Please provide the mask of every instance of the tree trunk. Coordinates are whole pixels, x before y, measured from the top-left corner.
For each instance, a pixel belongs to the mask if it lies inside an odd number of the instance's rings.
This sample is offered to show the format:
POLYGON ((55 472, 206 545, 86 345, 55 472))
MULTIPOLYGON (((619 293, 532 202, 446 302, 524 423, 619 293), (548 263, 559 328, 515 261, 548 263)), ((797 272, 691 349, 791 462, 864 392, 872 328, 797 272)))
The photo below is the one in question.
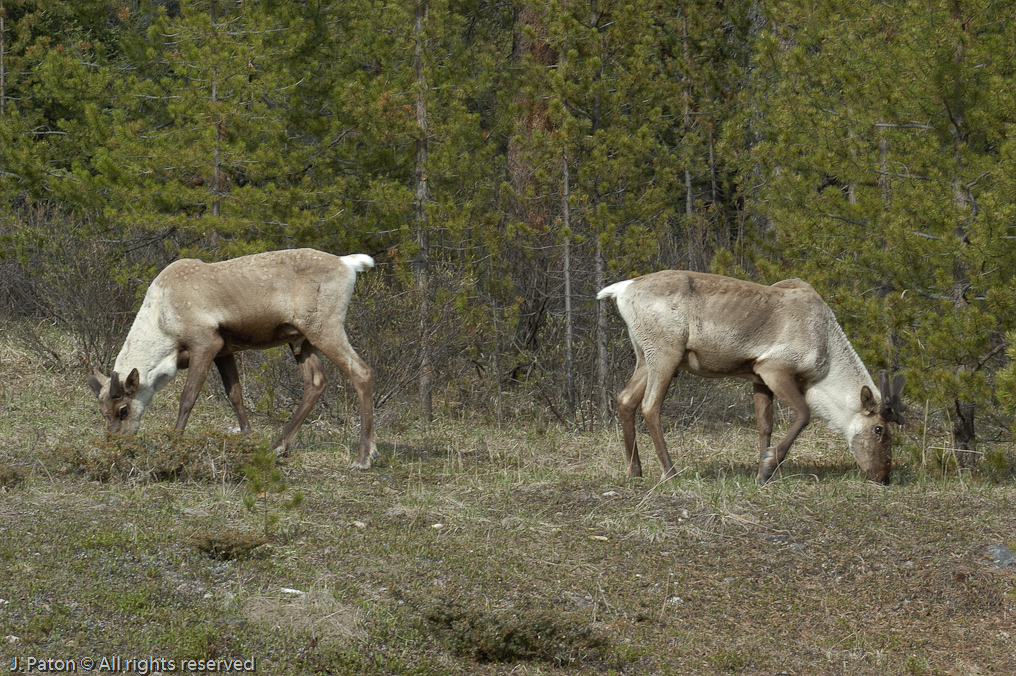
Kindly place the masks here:
MULTIPOLYGON (((596 390, 592 403, 598 410, 593 413, 593 419, 606 420, 608 410, 606 385, 607 379, 607 344, 606 315, 604 311, 605 303, 596 301, 595 348, 596 390)), ((594 282, 596 292, 605 286, 605 269, 600 232, 592 232, 595 239, 594 282)), ((591 134, 595 135, 602 125, 601 97, 598 93, 594 98, 591 125, 591 134)), ((602 200, 598 183, 591 197, 590 213, 596 213, 602 200)), ((590 26, 599 25, 600 18, 595 0, 591 3, 590 26)), ((609 62, 609 56, 605 47, 601 55, 601 65, 595 80, 601 80, 604 76, 604 64, 609 62)))
MULTIPOLYGON (((962 313, 970 306, 966 295, 970 285, 969 274, 961 253, 969 244, 967 229, 974 216, 969 191, 962 178, 963 162, 961 150, 966 143, 965 112, 962 102, 962 84, 956 80, 953 89, 952 103, 946 103, 951 122, 954 148, 955 174, 953 180, 954 202, 957 213, 955 232, 958 248, 953 265, 954 284, 952 293, 955 312, 962 313)), ((955 402, 957 417, 954 422, 954 442, 958 450, 957 457, 962 462, 973 462, 976 458, 973 449, 975 436, 973 403, 962 402, 958 397, 955 402)), ((962 41, 957 41, 955 59, 958 64, 964 59, 964 47, 962 41)), ((961 365, 957 367, 957 376, 968 370, 969 366, 961 365)), ((962 18, 954 17, 958 22, 962 18)))
MULTIPOLYGON (((607 329, 607 316, 605 310, 608 301, 596 301, 596 382, 600 421, 606 421, 609 409, 608 404, 607 382, 608 372, 607 329)), ((597 235, 595 253, 595 290, 603 289, 605 285, 605 265, 600 238, 597 235)))
POLYGON ((953 445, 959 467, 972 467, 977 460, 975 424, 974 420, 975 412, 975 405, 971 403, 962 403, 957 399, 955 403, 956 417, 954 421, 953 436, 953 445))
MULTIPOLYGON (((521 90, 515 98, 513 107, 519 111, 507 148, 507 179, 510 186, 508 210, 511 217, 524 224, 534 239, 523 246, 531 245, 530 254, 523 254, 511 260, 519 304, 519 313, 515 338, 507 337, 507 344, 515 343, 527 351, 538 349, 538 338, 551 308, 550 298, 553 281, 548 272, 555 267, 556 255, 544 251, 553 251, 552 211, 557 206, 546 200, 526 198, 526 194, 541 194, 532 188, 536 182, 535 171, 526 155, 534 133, 549 131, 551 124, 546 101, 538 97, 530 100, 521 90)), ((517 15, 511 66, 522 70, 529 58, 536 67, 552 67, 558 56, 549 46, 539 13, 531 3, 521 3, 517 15)))
POLYGON ((571 281, 571 240, 570 235, 571 229, 569 200, 570 196, 570 182, 569 163, 566 155, 563 164, 563 224, 565 231, 563 261, 566 338, 565 353, 565 398, 569 417, 573 416, 575 411, 575 391, 573 345, 573 327, 571 281))
POLYGON ((889 165, 888 161, 889 147, 889 143, 886 137, 886 131, 884 127, 877 127, 879 136, 879 173, 877 181, 886 211, 892 206, 892 185, 889 173, 889 165))
MULTIPOLYGON (((699 238, 692 235, 698 229, 693 222, 693 182, 690 170, 690 158, 686 158, 684 171, 685 189, 685 232, 688 262, 688 269, 699 270, 697 259, 696 243, 699 238)), ((691 101, 690 82, 687 77, 685 81, 683 113, 683 133, 686 137, 690 135, 691 121, 691 101)), ((690 60, 687 27, 687 16, 682 19, 682 37, 684 58, 686 67, 690 67, 690 60)))
MULTIPOLYGON (((220 201, 219 197, 221 188, 220 183, 221 179, 220 168, 220 147, 221 139, 222 121, 217 118, 214 122, 216 131, 215 140, 215 145, 213 149, 213 161, 211 186, 212 196, 212 215, 217 218, 220 214, 220 201)), ((216 110, 215 105, 217 102, 217 83, 216 70, 212 69, 212 80, 211 101, 213 105, 213 110, 216 110)))
POLYGON ((5 54, 6 50, 5 31, 5 10, 4 3, 0 1, 0 116, 6 115, 6 107, 5 103, 6 97, 6 73, 5 54))
POLYGON ((419 325, 421 345, 420 352, 419 394, 421 418, 426 424, 432 420, 433 368, 431 362, 431 349, 429 328, 429 290, 428 286, 429 248, 429 236, 426 209, 428 194, 427 164, 429 131, 425 92, 427 87, 423 64, 423 25, 427 17, 428 8, 426 0, 417 0, 414 27, 415 46, 414 51, 414 65, 416 89, 416 116, 418 131, 416 160, 414 176, 415 186, 415 214, 418 237, 418 255, 415 272, 418 291, 420 296, 419 313, 419 325))
POLYGON ((498 427, 500 428, 503 423, 503 392, 501 380, 502 376, 501 354, 498 309, 496 297, 492 297, 493 312, 492 312, 494 335, 494 349, 495 377, 497 385, 497 396, 496 403, 498 427))
MULTIPOLYGON (((217 218, 220 214, 221 175, 220 168, 220 144, 222 140, 222 120, 217 118, 213 122, 215 126, 215 144, 213 150, 213 161, 211 186, 212 196, 212 215, 217 218)), ((216 105, 218 101, 217 80, 217 70, 212 68, 211 101, 214 114, 218 113, 216 105)), ((213 28, 217 21, 216 2, 212 1, 210 8, 211 12, 211 20, 213 28)))

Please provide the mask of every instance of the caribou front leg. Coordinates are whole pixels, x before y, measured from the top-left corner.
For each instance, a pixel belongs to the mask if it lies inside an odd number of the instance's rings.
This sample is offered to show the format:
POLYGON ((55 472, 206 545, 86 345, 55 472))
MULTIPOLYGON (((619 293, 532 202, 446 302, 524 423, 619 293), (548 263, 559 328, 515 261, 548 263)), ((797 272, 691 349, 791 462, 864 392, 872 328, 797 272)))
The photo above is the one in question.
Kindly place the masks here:
MULTIPOLYGON (((795 412, 794 422, 784 439, 774 448, 763 448, 758 474, 758 481, 764 485, 772 476, 779 465, 784 461, 791 446, 810 420, 810 409, 797 384, 794 374, 782 371, 759 373, 768 389, 795 412)), ((759 392, 756 388, 756 411, 759 403, 759 392)), ((769 427, 771 435, 771 409, 769 413, 770 419, 769 427)), ((762 430, 761 420, 759 424, 760 434, 762 430)))
POLYGON ((189 349, 188 373, 181 397, 177 422, 175 429, 181 431, 185 429, 190 414, 216 355, 222 347, 223 343, 221 339, 210 339, 199 349, 189 349))
POLYGON ((232 353, 215 358, 214 362, 220 374, 225 391, 238 419, 241 435, 247 435, 251 433, 251 429, 245 409, 243 401, 242 389, 235 357, 232 353))
MULTIPOLYGON (((767 453, 771 453, 770 445, 773 428, 773 392, 763 383, 754 383, 754 401, 757 426, 759 434, 759 445, 760 461, 759 480, 764 482, 761 468, 767 464, 767 453)), ((775 465, 769 470, 769 477, 775 469, 775 465)))

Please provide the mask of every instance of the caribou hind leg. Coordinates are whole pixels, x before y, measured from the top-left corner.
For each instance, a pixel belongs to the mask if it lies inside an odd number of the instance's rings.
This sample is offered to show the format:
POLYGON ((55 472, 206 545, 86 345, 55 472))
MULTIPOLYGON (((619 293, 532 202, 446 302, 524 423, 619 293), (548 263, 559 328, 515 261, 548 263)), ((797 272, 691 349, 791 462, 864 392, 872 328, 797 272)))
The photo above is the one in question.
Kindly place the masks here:
POLYGON ((243 402, 243 395, 235 356, 232 353, 215 358, 214 362, 220 374, 225 391, 238 419, 241 435, 250 435, 251 429, 243 402))
POLYGON ((624 451, 628 477, 642 477, 642 469, 637 444, 635 424, 636 411, 643 399, 646 388, 648 371, 642 353, 637 349, 637 363, 635 371, 628 383, 617 396, 616 400, 624 438, 624 451))
POLYGON ((361 359, 350 344, 344 330, 340 327, 326 335, 316 336, 315 344, 351 381, 358 395, 361 423, 359 453, 350 466, 356 469, 370 469, 372 458, 377 457, 377 453, 373 429, 373 396, 374 374, 373 369, 361 359))
POLYGON ((303 390, 301 399, 296 409, 287 422, 279 438, 273 443, 272 448, 280 455, 285 455, 295 438, 297 432, 327 386, 327 381, 320 358, 320 352, 312 345, 307 340, 291 343, 290 346, 303 379, 303 390))
POLYGON ((651 359, 646 359, 647 372, 645 390, 645 395, 642 401, 642 413, 654 445, 662 471, 662 480, 666 480, 675 476, 672 461, 667 449, 660 423, 661 409, 672 380, 683 357, 684 347, 683 343, 667 354, 669 358, 659 363, 653 363, 651 359))
MULTIPOLYGON (((793 373, 782 371, 757 373, 763 380, 766 387, 795 412, 794 422, 784 439, 774 448, 762 448, 758 476, 759 483, 765 484, 784 460, 791 446, 810 420, 810 408, 799 388, 793 373)), ((759 391, 756 386, 756 410, 758 414, 759 398, 759 391)), ((771 435, 771 419, 772 413, 770 407, 768 427, 771 435)), ((763 429, 762 418, 759 418, 760 437, 763 429)))

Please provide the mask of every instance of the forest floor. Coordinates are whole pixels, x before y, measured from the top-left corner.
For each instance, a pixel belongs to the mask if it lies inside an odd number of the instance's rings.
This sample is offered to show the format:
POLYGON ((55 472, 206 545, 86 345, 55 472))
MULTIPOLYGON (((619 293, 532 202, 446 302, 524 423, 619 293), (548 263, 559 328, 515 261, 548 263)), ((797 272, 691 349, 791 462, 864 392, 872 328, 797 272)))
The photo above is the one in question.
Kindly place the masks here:
POLYGON ((134 445, 103 442, 96 403, 80 375, 46 370, 8 349, 0 355, 0 650, 3 668, 73 665, 78 673, 106 664, 137 673, 193 673, 210 667, 185 660, 241 660, 261 673, 438 674, 1016 674, 1016 569, 995 565, 994 546, 1016 548, 1016 482, 965 472, 931 472, 904 457, 888 488, 866 483, 842 442, 817 421, 802 436, 775 482, 757 487, 755 433, 742 424, 702 424, 667 432, 679 477, 662 484, 647 435, 640 435, 646 479, 625 478, 618 429, 573 433, 559 426, 439 421, 428 426, 383 415, 377 431, 380 455, 369 472, 347 469, 357 441, 356 425, 323 414, 308 421, 276 484, 255 495, 239 469, 247 453, 281 426, 257 415, 253 444, 222 433, 233 424, 228 406, 212 384, 206 386, 185 436, 163 432, 174 419, 181 377, 155 399, 134 445), (289 510, 282 503, 299 492, 304 502, 289 510))

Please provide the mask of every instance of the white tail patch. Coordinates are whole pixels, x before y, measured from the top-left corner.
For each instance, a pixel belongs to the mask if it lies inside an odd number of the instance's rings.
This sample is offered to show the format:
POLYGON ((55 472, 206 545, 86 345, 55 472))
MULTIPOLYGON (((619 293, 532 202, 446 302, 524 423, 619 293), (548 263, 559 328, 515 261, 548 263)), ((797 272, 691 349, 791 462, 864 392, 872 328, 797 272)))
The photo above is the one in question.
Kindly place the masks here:
POLYGON ((627 286, 631 284, 633 280, 625 280, 608 286, 598 292, 596 299, 601 300, 607 298, 617 298, 624 290, 627 286))
POLYGON ((341 260, 356 272, 358 273, 375 266, 375 262, 371 256, 364 254, 351 254, 353 255, 342 256, 341 260))

